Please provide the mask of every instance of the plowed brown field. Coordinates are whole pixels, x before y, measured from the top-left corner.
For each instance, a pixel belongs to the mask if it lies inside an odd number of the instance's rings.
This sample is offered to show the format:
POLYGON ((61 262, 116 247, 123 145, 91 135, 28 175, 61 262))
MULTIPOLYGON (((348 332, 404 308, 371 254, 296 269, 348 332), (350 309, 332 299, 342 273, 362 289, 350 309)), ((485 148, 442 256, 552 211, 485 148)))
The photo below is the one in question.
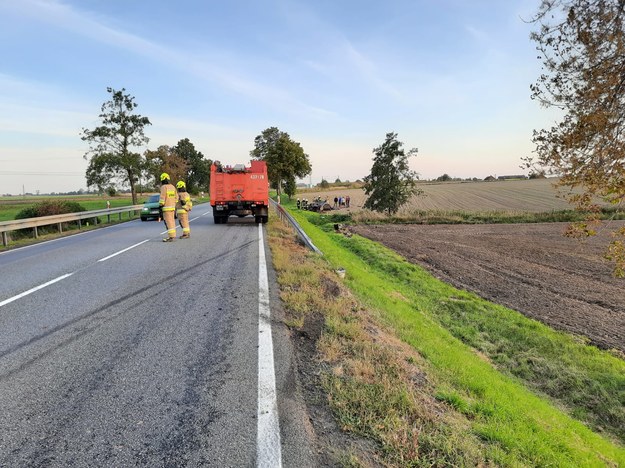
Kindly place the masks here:
MULTIPOLYGON (((389 225, 353 226, 354 232, 379 242, 396 251, 409 260, 422 265, 437 277, 460 288, 472 291, 489 300, 506 306, 560 330, 587 337, 594 344, 602 348, 612 348, 625 352, 625 280, 613 278, 610 264, 601 258, 609 238, 607 230, 583 242, 564 237, 565 223, 543 224, 477 225, 389 225)), ((612 230, 624 222, 613 222, 608 227, 612 230)))

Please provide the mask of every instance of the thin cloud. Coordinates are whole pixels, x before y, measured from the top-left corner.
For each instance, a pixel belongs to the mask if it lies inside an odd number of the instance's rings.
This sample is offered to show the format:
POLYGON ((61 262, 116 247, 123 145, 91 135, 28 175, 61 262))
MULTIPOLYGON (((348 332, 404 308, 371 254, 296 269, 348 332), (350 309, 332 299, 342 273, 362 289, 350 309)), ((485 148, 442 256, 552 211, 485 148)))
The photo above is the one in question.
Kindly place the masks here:
POLYGON ((55 0, 21 0, 18 4, 11 7, 23 15, 33 17, 39 21, 46 22, 98 42, 114 46, 161 63, 189 72, 202 79, 207 80, 235 93, 287 112, 327 117, 336 113, 299 101, 283 90, 246 78, 225 67, 214 66, 214 58, 208 61, 185 50, 175 49, 107 25, 89 13, 81 12, 68 5, 55 0))
POLYGON ((380 77, 377 71, 377 67, 372 60, 367 57, 362 53, 351 43, 345 39, 342 48, 345 56, 352 65, 360 72, 362 77, 368 82, 372 84, 380 91, 388 95, 393 97, 399 101, 403 99, 402 93, 401 93, 391 84, 380 77))
POLYGON ((322 75, 328 77, 349 76, 350 83, 363 82, 367 87, 372 88, 401 102, 405 96, 391 83, 383 79, 380 75, 380 67, 373 58, 369 56, 333 25, 319 16, 319 14, 308 6, 298 2, 284 1, 281 4, 285 22, 298 31, 305 31, 309 34, 308 41, 326 50, 316 59, 306 56, 300 57, 299 62, 322 75))

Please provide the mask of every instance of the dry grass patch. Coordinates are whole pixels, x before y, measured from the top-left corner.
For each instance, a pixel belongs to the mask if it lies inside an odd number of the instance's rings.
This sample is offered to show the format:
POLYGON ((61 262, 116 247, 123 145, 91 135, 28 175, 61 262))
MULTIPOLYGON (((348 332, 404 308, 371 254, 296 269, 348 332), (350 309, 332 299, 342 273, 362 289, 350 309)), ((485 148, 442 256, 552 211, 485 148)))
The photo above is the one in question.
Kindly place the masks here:
POLYGON ((351 449, 339 453, 334 461, 342 466, 369 466, 367 459, 386 466, 455 466, 464 465, 477 466, 485 463, 481 442, 472 434, 466 418, 434 398, 434 385, 427 376, 427 363, 413 348, 397 339, 379 323, 376 317, 353 297, 324 259, 310 253, 294 241, 293 234, 277 220, 269 223, 271 250, 289 326, 298 334, 309 338, 314 344, 312 355, 301 357, 314 362, 317 385, 322 391, 340 429, 375 442, 373 453, 351 449))

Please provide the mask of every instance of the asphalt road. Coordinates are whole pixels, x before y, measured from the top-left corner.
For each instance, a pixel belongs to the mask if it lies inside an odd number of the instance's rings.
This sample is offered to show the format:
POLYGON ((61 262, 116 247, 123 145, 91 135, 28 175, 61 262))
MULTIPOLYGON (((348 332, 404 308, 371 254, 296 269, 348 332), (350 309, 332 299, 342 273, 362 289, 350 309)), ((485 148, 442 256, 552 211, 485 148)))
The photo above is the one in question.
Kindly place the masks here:
POLYGON ((214 225, 209 205, 199 205, 191 212, 191 239, 162 243, 163 223, 134 221, 0 254, 0 467, 162 466, 280 466, 316 466, 305 409, 298 394, 290 341, 281 322, 274 275, 270 265, 270 252, 253 218, 234 218, 228 225, 214 225), (263 245, 268 267, 273 363, 263 363, 259 356, 263 319, 259 320, 259 259, 263 245), (276 435, 258 424, 268 412, 258 406, 266 394, 258 381, 266 381, 266 368, 274 367, 277 395, 276 435), (277 441, 278 462, 263 453, 277 441))

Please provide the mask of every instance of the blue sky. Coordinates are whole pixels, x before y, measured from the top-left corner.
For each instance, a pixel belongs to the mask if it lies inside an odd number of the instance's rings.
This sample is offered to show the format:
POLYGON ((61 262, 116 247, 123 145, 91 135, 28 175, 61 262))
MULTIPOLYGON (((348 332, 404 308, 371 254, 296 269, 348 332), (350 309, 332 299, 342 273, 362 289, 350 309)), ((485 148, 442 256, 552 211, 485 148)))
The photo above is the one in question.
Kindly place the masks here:
POLYGON ((373 148, 383 143, 386 133, 394 130, 406 148, 419 147, 419 155, 411 160, 411 167, 427 180, 446 173, 459 178, 520 173, 520 158, 532 153, 531 130, 551 124, 552 116, 530 99, 529 87, 541 72, 533 43, 528 39, 532 27, 522 21, 537 9, 540 0, 232 0, 228 2, 205 0, 0 0, 0 159, 1 193, 54 192, 85 188, 86 146, 80 139, 80 129, 97 127, 101 104, 110 97, 105 88, 126 89, 138 105, 137 112, 153 122, 146 132, 150 150, 188 137, 205 156, 227 163, 248 162, 255 136, 275 125, 301 144, 312 162, 312 183, 325 179, 357 180, 370 173, 373 148))

